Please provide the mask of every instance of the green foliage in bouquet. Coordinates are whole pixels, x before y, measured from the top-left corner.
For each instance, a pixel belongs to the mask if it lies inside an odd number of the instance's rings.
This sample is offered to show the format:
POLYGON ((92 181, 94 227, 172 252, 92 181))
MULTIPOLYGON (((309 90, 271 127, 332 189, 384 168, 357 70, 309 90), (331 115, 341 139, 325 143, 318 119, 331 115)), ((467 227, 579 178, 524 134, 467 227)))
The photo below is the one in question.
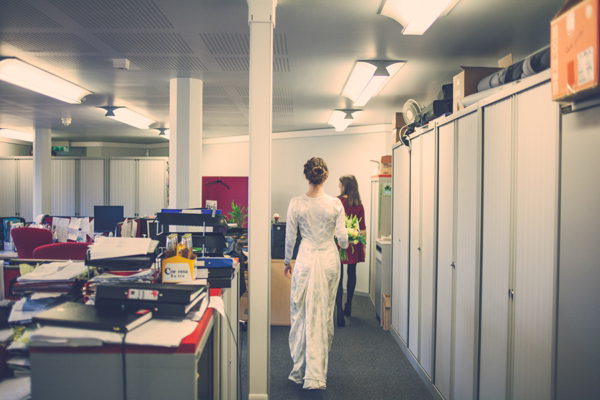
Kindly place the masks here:
MULTIPOLYGON (((350 216, 346 215, 345 225, 348 238, 349 244, 366 244, 366 236, 362 233, 360 229, 359 224, 361 220, 354 215, 350 216)), ((344 261, 348 260, 347 249, 340 249, 340 260, 344 261)), ((350 247, 352 252, 354 248, 350 247)))
POLYGON ((246 222, 248 216, 247 211, 247 207, 239 205, 236 205, 232 199, 231 205, 232 211, 228 214, 229 218, 227 221, 230 223, 235 223, 241 229, 246 222))

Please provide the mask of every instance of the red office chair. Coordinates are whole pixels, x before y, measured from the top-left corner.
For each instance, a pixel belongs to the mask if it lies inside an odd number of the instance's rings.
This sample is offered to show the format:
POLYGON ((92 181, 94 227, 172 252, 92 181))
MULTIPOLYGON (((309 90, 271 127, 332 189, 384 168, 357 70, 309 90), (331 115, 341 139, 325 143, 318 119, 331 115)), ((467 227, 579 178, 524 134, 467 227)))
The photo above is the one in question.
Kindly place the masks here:
POLYGON ((52 243, 52 232, 49 230, 41 228, 35 228, 24 227, 20 228, 15 228, 11 230, 11 236, 17 250, 18 258, 27 259, 31 259, 33 256, 33 250, 37 247, 52 243))
POLYGON ((33 259, 58 260, 85 260, 87 249, 91 243, 75 242, 67 242, 65 243, 57 243, 49 244, 37 247, 33 252, 33 259))

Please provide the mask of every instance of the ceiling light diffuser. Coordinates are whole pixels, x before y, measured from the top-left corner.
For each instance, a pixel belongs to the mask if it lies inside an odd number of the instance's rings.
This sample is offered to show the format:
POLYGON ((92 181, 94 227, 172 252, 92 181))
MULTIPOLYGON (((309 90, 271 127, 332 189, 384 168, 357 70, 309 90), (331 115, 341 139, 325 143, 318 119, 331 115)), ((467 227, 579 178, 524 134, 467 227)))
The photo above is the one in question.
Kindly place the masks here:
POLYGON ((401 68, 406 63, 402 61, 382 60, 361 60, 356 62, 354 67, 342 92, 342 95, 347 97, 352 100, 354 106, 362 107, 368 102, 370 98, 377 95, 389 81, 401 68))
POLYGON ((106 112, 105 116, 118 121, 135 127, 139 129, 149 129, 151 125, 157 122, 138 113, 124 107, 104 106, 106 107, 99 107, 107 111, 106 112))
POLYGON ((170 130, 169 128, 161 127, 159 128, 155 128, 159 131, 159 135, 158 136, 166 139, 170 139, 170 130))
POLYGON ((328 122, 329 125, 332 125, 335 129, 335 131, 343 131, 352 123, 357 119, 362 112, 362 110, 358 109, 337 109, 333 110, 332 114, 328 122))
POLYGON ((72 104, 80 104, 82 98, 92 93, 91 92, 61 78, 27 63, 15 58, 5 58, 0 60, 0 79, 10 83, 45 95, 72 104))
POLYGON ((4 129, 0 128, 0 137, 4 137, 7 138, 20 140, 29 142, 33 142, 33 134, 31 133, 16 130, 8 129, 4 129))
POLYGON ((457 4, 459 0, 422 0, 418 1, 410 0, 385 0, 379 14, 392 18, 400 23, 404 28, 402 33, 406 35, 422 35, 435 21, 439 16, 448 14, 453 7, 457 4))

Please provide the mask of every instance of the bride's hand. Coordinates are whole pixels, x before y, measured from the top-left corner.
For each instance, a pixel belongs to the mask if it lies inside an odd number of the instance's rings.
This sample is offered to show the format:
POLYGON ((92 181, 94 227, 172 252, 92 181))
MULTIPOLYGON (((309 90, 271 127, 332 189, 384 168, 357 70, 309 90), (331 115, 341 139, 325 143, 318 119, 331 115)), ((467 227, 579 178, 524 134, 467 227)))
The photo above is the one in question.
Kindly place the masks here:
POLYGON ((284 265, 284 267, 283 271, 285 276, 289 279, 291 279, 292 273, 292 266, 290 265, 284 265))

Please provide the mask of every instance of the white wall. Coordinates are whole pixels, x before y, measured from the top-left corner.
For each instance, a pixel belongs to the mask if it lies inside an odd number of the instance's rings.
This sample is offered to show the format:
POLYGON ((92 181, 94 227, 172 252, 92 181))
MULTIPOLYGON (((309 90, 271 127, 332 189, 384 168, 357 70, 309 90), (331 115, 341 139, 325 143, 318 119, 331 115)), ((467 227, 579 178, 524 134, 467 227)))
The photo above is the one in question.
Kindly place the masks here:
POLYGON ((26 144, 28 145, 22 144, 12 143, 8 141, 0 140, 0 156, 4 157, 25 156, 31 156, 31 148, 32 148, 31 144, 26 144))
MULTIPOLYGON (((272 160, 272 213, 279 213, 284 221, 290 199, 307 191, 307 182, 303 175, 303 165, 310 158, 314 156, 322 157, 327 163, 330 171, 330 177, 325 184, 325 190, 329 195, 339 196, 338 177, 347 174, 353 174, 357 178, 366 216, 367 231, 368 231, 370 210, 370 178, 376 169, 376 164, 368 160, 379 160, 386 152, 389 133, 382 131, 374 133, 302 137, 298 135, 288 138, 279 138, 274 133, 272 160)), ((204 144, 202 174, 206 176, 248 176, 248 142, 217 143, 211 140, 204 144)), ((357 266, 357 292, 369 293, 369 269, 368 261, 357 266)), ((365 260, 369 260, 368 252, 365 260)))

